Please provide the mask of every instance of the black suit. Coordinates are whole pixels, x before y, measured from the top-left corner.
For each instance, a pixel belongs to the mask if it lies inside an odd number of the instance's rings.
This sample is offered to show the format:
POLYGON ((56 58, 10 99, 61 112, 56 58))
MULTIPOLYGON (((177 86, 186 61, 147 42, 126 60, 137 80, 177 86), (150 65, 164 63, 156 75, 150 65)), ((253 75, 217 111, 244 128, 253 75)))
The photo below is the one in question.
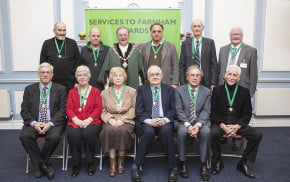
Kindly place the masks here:
POLYGON ((39 121, 39 112, 40 98, 39 83, 35 83, 26 87, 24 93, 23 97, 23 101, 21 105, 21 115, 24 121, 24 125, 21 132, 20 139, 26 151, 29 155, 32 161, 33 165, 37 165, 43 162, 46 163, 59 142, 63 131, 66 125, 66 116, 65 112, 66 100, 66 91, 65 87, 56 83, 52 83, 52 86, 50 92, 49 104, 50 110, 50 115, 51 121, 54 125, 47 131, 45 135, 39 135, 38 132, 29 124, 33 121, 39 121), (46 141, 41 151, 37 144, 36 139, 41 136, 45 137, 46 141))
POLYGON ((149 146, 151 145, 154 140, 154 135, 159 135, 161 141, 168 159, 169 168, 173 168, 176 167, 175 152, 174 147, 175 149, 173 138, 173 124, 174 118, 176 114, 175 103, 175 94, 174 88, 170 86, 165 84, 161 84, 161 95, 162 105, 164 116, 171 121, 160 127, 153 127, 150 125, 143 122, 146 119, 151 119, 153 101, 152 96, 151 89, 149 83, 138 87, 138 92, 136 102, 136 121, 135 119, 137 133, 139 137, 139 143, 136 154, 135 163, 139 166, 143 166, 145 157, 149 146))
MULTIPOLYGON (((229 124, 238 124, 242 126, 237 132, 237 134, 241 135, 248 140, 247 145, 243 153, 243 158, 250 161, 255 162, 256 155, 258 150, 259 144, 262 138, 262 133, 248 125, 250 121, 252 114, 251 99, 250 94, 248 89, 238 85, 238 89, 233 105, 232 104, 233 110, 232 112, 229 111, 229 107, 226 92, 224 85, 221 85, 214 88, 213 90, 211 102, 211 114, 212 130, 211 128, 212 136, 212 142, 213 160, 214 164, 217 160, 221 160, 220 137, 226 133, 219 127, 220 123, 229 124)), ((228 86, 230 95, 232 96, 234 91, 235 85, 233 86, 228 86)))
MULTIPOLYGON (((217 61, 215 45, 214 40, 207 38, 202 38, 201 55, 201 68, 203 72, 204 75, 201 84, 209 88, 210 88, 211 85, 217 85, 218 77, 218 72, 217 61)), ((183 42, 181 47, 180 62, 180 85, 186 84, 187 83, 185 74, 188 67, 192 65, 196 65, 195 60, 192 59, 193 54, 192 53, 192 38, 188 38, 187 40, 183 42)))

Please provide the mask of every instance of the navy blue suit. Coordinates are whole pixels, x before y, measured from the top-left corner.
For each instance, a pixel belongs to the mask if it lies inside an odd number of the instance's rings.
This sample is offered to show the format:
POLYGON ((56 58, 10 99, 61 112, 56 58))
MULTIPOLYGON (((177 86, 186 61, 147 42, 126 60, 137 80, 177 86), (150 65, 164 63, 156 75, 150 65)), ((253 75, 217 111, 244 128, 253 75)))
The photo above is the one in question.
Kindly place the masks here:
POLYGON ((139 166, 143 166, 145 157, 149 146, 151 145, 154 140, 154 136, 158 135, 163 146, 168 159, 169 168, 173 168, 176 167, 175 152, 174 148, 173 133, 173 122, 176 114, 175 101, 175 92, 174 88, 170 86, 165 84, 161 84, 161 97, 162 103, 161 105, 163 110, 164 116, 171 121, 160 127, 154 127, 150 125, 143 122, 146 119, 151 119, 153 101, 152 96, 151 89, 149 84, 145 84, 138 87, 138 90, 136 102, 136 117, 135 121, 136 125, 136 131, 139 138, 139 143, 136 154, 135 163, 139 166))

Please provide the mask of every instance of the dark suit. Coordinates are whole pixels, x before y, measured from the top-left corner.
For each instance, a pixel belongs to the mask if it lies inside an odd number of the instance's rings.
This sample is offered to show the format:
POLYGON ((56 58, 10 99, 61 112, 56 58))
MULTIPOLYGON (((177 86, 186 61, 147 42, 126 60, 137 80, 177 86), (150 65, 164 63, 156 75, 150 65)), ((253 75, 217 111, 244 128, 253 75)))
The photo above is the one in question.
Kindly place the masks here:
MULTIPOLYGON (((211 85, 217 85, 217 77, 218 72, 217 61, 215 45, 214 40, 207 38, 202 38, 201 53, 201 71, 202 69, 204 75, 201 84, 209 88, 210 88, 211 85)), ((185 74, 188 67, 192 65, 195 65, 195 60, 192 59, 193 54, 192 53, 192 38, 188 38, 187 40, 183 42, 181 47, 180 62, 180 85, 186 84, 187 83, 185 74)))
MULTIPOLYGON (((241 86, 239 86, 236 95, 234 102, 232 106, 234 111, 230 112, 229 107, 225 88, 223 84, 214 88, 212 94, 211 105, 212 139, 213 162, 215 163, 217 160, 221 160, 220 138, 225 132, 219 127, 220 123, 229 124, 238 124, 242 126, 237 132, 237 134, 241 135, 248 140, 246 147, 243 153, 243 158, 244 158, 250 161, 255 162, 256 155, 258 150, 259 144, 262 138, 262 133, 255 129, 249 126, 248 125, 250 121, 252 115, 252 111, 250 94, 248 89, 241 86)), ((232 97, 234 90, 235 86, 229 86, 229 92, 232 97)))
MULTIPOLYGON (((210 106, 211 98, 211 91, 207 88, 203 86, 200 86, 199 95, 198 93, 196 104, 196 117, 195 121, 190 125, 194 125, 197 123, 201 123, 202 125, 200 129, 200 133, 198 137, 199 141, 200 153, 200 158, 202 163, 206 162, 209 150, 210 138, 210 114, 211 104, 210 106)), ((187 129, 184 124, 185 122, 189 122, 190 114, 191 102, 188 91, 188 84, 181 86, 177 88, 175 93, 176 99, 176 105, 177 117, 178 121, 176 121, 177 133, 177 147, 179 154, 179 161, 185 161, 186 159, 185 152, 186 154, 186 148, 187 140, 189 136, 187 129)))
MULTIPOLYGON (((239 84, 240 85, 250 90, 250 95, 253 96, 256 90, 257 80, 258 76, 257 63, 257 50, 249 45, 243 44, 242 48, 241 48, 237 63, 238 66, 241 67, 241 73, 239 84), (240 65, 242 64, 240 63, 244 63, 248 64, 246 68, 240 65)), ((218 68, 219 66, 219 77, 218 75, 219 82, 218 80, 219 85, 220 85, 224 83, 224 77, 226 70, 227 65, 228 67, 228 63, 230 48, 230 44, 220 48, 219 57, 218 68)))
POLYGON ((65 87, 61 85, 56 83, 52 83, 49 99, 50 115, 51 121, 54 125, 47 131, 45 135, 39 135, 38 132, 29 124, 33 121, 39 121, 39 112, 40 98, 39 83, 35 83, 26 87, 24 93, 23 97, 23 101, 21 105, 21 115, 24 121, 24 125, 21 132, 20 139, 26 151, 29 155, 32 161, 33 165, 37 165, 43 162, 46 163, 59 142, 63 131, 66 125, 66 116, 65 112, 66 100, 66 91, 65 87), (45 137, 46 141, 41 151, 39 148, 36 139, 41 136, 45 137))
POLYGON ((136 115, 136 119, 135 119, 137 134, 139 137, 139 143, 136 154, 135 163, 139 166, 143 166, 145 157, 149 146, 151 145, 154 140, 154 135, 159 135, 160 141, 161 141, 168 159, 169 168, 173 168, 176 167, 175 153, 174 149, 173 132, 173 123, 176 112, 175 105, 175 101, 174 88, 170 86, 165 84, 161 84, 161 95, 162 105, 164 116, 171 121, 160 127, 153 127, 150 125, 143 122, 146 119, 151 119, 153 101, 152 96, 151 89, 149 84, 145 84, 138 87, 138 90, 136 102, 136 109, 135 111, 136 115))

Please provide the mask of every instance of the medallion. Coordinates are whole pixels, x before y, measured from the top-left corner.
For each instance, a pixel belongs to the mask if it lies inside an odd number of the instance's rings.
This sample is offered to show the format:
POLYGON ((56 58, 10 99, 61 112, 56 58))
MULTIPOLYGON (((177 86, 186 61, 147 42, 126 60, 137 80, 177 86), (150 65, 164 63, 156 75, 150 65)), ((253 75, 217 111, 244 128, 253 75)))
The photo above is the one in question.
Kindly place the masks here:
POLYGON ((192 108, 192 110, 195 110, 195 105, 193 105, 192 108))
POLYGON ((62 58, 62 54, 61 56, 59 53, 58 58, 62 58))
POLYGON ((154 107, 156 104, 156 102, 154 100, 153 103, 154 107))
POLYGON ((42 108, 45 108, 46 106, 47 105, 43 103, 42 106, 42 108))
POLYGON ((194 61, 195 56, 193 54, 192 58, 194 61))
POLYGON ((82 108, 81 107, 78 109, 80 113, 81 111, 82 113, 82 108))
POLYGON ((154 55, 154 59, 157 59, 157 55, 154 55))
POLYGON ((97 66, 97 63, 95 61, 94 66, 97 66))
POLYGON ((229 112, 232 112, 233 111, 233 107, 229 107, 229 112))
POLYGON ((124 68, 128 68, 127 67, 128 64, 125 62, 122 64, 124 68))

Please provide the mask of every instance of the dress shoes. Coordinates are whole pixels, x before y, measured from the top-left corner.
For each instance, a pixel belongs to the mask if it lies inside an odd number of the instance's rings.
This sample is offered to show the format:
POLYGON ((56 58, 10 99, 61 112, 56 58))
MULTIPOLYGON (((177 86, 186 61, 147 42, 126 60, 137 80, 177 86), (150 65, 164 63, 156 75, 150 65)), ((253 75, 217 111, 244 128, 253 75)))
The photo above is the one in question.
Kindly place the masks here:
POLYGON ((42 171, 44 175, 48 177, 48 179, 52 179, 54 174, 54 170, 52 166, 51 165, 47 166, 45 163, 41 163, 39 167, 41 171, 42 171))
POLYGON ((38 164, 35 168, 34 175, 35 178, 39 178, 43 176, 43 173, 40 169, 39 165, 38 164))
POLYGON ((138 168, 134 169, 132 169, 131 174, 131 181, 134 182, 141 182, 141 176, 140 176, 138 168))
POLYGON ((72 170, 71 177, 74 178, 78 176, 79 175, 80 167, 81 166, 75 166, 77 167, 73 167, 72 170))
POLYGON ((243 173, 246 177, 254 179, 255 178, 255 174, 254 174, 250 171, 249 171, 248 167, 245 163, 241 162, 240 161, 237 165, 237 170, 243 173))
POLYGON ((222 161, 219 161, 215 163, 212 165, 212 172, 210 172, 214 175, 216 175, 220 173, 220 172, 224 167, 224 165, 222 161))
POLYGON ((186 164, 185 165, 185 161, 184 163, 183 161, 179 163, 179 173, 182 178, 188 178, 189 176, 186 164))
POLYGON ((203 181, 208 181, 210 177, 207 166, 204 164, 201 166, 200 173, 201 171, 201 177, 203 181))
POLYGON ((177 180, 177 173, 178 173, 176 169, 171 169, 168 175, 168 182, 176 182, 177 180))
POLYGON ((125 172, 124 161, 124 156, 119 156, 118 161, 118 172, 119 174, 123 174, 125 172))
POLYGON ((95 174, 96 168, 94 163, 90 164, 89 163, 87 171, 88 175, 89 176, 93 176, 95 174))

